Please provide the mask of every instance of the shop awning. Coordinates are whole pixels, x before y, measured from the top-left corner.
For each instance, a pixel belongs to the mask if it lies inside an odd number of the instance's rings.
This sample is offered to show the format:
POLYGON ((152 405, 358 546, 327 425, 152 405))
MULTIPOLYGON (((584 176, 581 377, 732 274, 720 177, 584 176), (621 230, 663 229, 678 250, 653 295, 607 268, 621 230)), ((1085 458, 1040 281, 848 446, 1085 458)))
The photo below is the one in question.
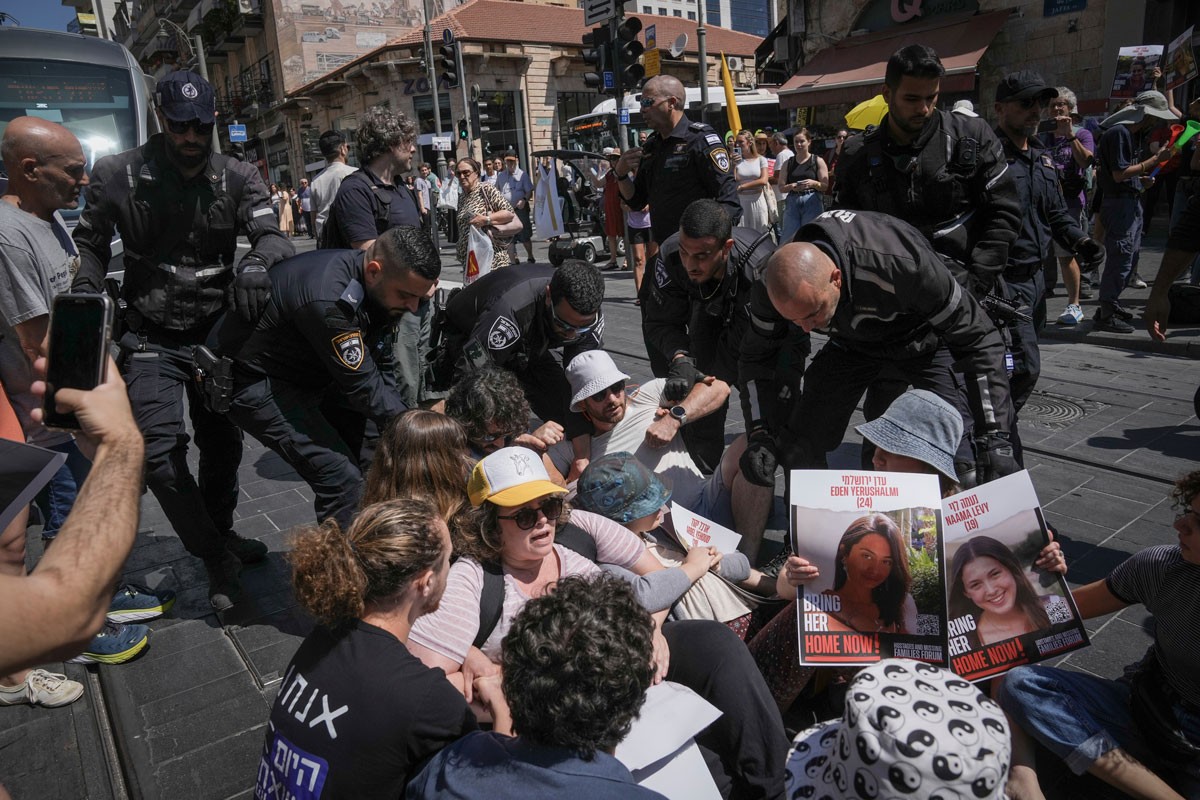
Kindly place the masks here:
POLYGON ((782 86, 779 92, 781 106, 785 108, 857 103, 879 93, 883 85, 887 61, 895 51, 909 44, 918 43, 930 46, 937 52, 946 70, 941 86, 942 93, 970 92, 974 89, 976 66, 1009 16, 1010 9, 979 14, 940 16, 928 21, 894 27, 860 36, 850 37, 818 53, 782 86))

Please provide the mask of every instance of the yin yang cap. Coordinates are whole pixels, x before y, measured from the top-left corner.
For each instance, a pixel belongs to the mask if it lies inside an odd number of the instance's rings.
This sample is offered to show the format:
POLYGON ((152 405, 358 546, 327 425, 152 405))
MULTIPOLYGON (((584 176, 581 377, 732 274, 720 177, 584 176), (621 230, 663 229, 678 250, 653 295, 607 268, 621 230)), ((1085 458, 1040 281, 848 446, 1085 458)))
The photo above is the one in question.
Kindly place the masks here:
POLYGON ((861 670, 847 690, 843 717, 816 725, 796 735, 788 756, 786 772, 787 797, 826 800, 920 797, 930 800, 1003 800, 1011 760, 1010 729, 1001 708, 969 682, 937 666, 909 660, 887 659, 861 670))

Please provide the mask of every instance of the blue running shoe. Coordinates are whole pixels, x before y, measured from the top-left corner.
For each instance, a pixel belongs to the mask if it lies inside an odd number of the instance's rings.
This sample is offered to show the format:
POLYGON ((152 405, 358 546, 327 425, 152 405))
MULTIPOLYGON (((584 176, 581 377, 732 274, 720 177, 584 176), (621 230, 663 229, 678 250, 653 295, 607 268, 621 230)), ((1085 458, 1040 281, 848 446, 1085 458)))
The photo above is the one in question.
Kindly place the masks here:
POLYGON ((147 646, 149 637, 149 627, 139 624, 125 625, 106 620, 103 627, 81 654, 69 660, 68 663, 88 664, 93 663, 118 664, 130 660, 147 646))
POLYGON ((119 585, 107 613, 108 619, 114 622, 123 623, 142 621, 157 618, 170 609, 175 601, 176 593, 168 589, 153 590, 138 584, 126 582, 119 585))

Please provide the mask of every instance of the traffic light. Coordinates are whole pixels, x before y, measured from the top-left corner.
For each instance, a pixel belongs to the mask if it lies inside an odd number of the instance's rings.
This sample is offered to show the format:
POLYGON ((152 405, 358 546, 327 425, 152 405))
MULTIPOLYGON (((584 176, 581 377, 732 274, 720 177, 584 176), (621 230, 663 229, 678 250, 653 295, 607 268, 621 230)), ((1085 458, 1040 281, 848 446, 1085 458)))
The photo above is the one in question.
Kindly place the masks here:
POLYGON ((629 17, 618 27, 614 44, 614 62, 620 67, 620 74, 617 83, 626 89, 637 88, 645 73, 645 68, 638 62, 645 48, 638 40, 638 35, 642 29, 642 22, 637 17, 629 17))
POLYGON ((458 67, 458 42, 443 45, 440 49, 443 76, 449 88, 455 88, 459 86, 461 78, 458 67))
POLYGON ((594 29, 583 36, 584 49, 582 55, 585 62, 590 68, 583 77, 586 86, 603 94, 607 93, 604 84, 604 73, 611 70, 610 31, 606 25, 594 29))
POLYGON ((469 141, 470 137, 468 126, 468 121, 465 119, 460 119, 457 123, 458 138, 463 141, 469 141))

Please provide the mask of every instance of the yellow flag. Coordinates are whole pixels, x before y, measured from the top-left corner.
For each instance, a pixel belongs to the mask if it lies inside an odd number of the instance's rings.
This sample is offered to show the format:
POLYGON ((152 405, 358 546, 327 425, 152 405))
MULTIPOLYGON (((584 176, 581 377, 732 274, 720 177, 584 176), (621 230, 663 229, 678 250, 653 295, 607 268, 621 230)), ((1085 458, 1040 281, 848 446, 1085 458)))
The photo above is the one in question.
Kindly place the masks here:
POLYGON ((724 53, 721 51, 721 74, 727 107, 726 111, 729 128, 736 134, 742 129, 739 112, 736 102, 732 79, 724 53))

